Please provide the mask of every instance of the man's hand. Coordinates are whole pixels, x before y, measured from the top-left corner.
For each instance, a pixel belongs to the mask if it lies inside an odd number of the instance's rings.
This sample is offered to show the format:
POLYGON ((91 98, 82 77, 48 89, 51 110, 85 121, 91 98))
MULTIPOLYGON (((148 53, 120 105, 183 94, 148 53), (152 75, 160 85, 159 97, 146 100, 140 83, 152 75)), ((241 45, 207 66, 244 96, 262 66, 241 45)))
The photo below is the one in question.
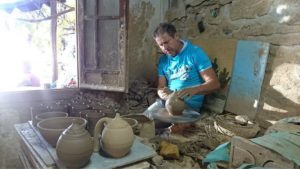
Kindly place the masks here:
POLYGON ((177 92, 179 98, 185 99, 185 98, 189 99, 194 95, 198 93, 198 91, 196 87, 191 87, 183 89, 179 91, 178 90, 178 94, 177 92))
POLYGON ((158 94, 161 99, 166 100, 167 100, 169 96, 172 92, 169 88, 165 87, 161 88, 158 89, 158 94))

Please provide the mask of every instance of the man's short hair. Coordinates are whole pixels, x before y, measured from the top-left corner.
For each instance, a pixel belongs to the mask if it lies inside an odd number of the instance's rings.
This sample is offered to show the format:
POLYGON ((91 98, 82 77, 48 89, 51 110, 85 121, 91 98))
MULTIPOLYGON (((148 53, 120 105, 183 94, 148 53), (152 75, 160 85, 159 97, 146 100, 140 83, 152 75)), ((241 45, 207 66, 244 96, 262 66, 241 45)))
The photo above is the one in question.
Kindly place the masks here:
POLYGON ((169 23, 160 23, 157 27, 153 33, 153 38, 155 38, 165 33, 168 33, 169 36, 174 37, 175 37, 175 33, 177 32, 175 26, 169 23))

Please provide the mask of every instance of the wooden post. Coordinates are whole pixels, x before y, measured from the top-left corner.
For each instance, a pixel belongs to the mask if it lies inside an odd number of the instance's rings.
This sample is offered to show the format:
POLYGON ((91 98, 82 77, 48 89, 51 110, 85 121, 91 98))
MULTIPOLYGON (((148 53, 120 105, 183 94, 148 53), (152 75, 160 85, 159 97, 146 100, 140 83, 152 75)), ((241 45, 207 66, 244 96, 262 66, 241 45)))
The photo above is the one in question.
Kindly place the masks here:
MULTIPOLYGON (((58 73, 57 56, 57 17, 52 17, 51 20, 51 39, 52 57, 52 68, 53 72, 52 77, 52 82, 55 82, 58 78, 58 73)), ((50 0, 51 16, 56 16, 57 14, 57 1, 55 0, 50 0)))

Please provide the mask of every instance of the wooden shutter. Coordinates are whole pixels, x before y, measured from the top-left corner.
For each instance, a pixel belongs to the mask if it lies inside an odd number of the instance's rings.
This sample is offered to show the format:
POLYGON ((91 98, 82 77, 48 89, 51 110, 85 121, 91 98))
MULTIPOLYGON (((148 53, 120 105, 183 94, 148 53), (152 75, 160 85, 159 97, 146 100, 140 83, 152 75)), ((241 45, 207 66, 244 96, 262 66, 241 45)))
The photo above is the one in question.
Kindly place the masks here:
POLYGON ((82 88, 102 90, 113 91, 127 91, 128 75, 126 53, 127 26, 126 17, 128 6, 128 0, 79 0, 77 4, 78 55, 79 57, 79 87, 82 88))

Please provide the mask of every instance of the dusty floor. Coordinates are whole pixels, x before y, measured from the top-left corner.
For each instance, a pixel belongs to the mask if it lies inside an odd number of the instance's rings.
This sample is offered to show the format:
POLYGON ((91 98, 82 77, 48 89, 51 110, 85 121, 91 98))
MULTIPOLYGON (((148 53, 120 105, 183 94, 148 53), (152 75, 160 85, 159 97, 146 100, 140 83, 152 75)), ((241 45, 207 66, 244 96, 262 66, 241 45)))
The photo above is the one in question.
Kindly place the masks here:
MULTIPOLYGON (((174 134, 164 133, 157 135, 152 139, 148 140, 146 138, 145 143, 155 148, 159 155, 161 147, 162 140, 177 146, 179 151, 179 158, 174 158, 162 155, 157 156, 149 162, 157 168, 206 168, 206 166, 202 164, 202 160, 210 151, 214 150, 217 146, 230 140, 233 135, 243 136, 245 132, 252 133, 252 135, 245 135, 249 138, 254 137, 258 135, 259 129, 252 126, 239 126, 235 124, 236 129, 230 133, 223 132, 226 130, 220 130, 220 127, 227 127, 222 124, 218 124, 220 118, 224 119, 223 122, 234 123, 232 119, 235 115, 228 114, 224 115, 208 115, 194 124, 194 127, 187 130, 182 134, 174 134)), ((227 166, 224 164, 218 167, 221 168, 227 166)))

